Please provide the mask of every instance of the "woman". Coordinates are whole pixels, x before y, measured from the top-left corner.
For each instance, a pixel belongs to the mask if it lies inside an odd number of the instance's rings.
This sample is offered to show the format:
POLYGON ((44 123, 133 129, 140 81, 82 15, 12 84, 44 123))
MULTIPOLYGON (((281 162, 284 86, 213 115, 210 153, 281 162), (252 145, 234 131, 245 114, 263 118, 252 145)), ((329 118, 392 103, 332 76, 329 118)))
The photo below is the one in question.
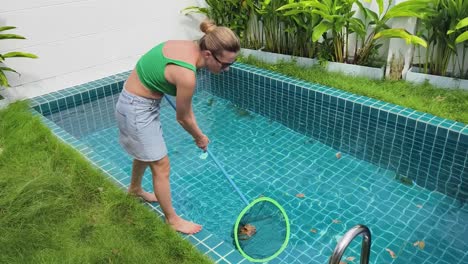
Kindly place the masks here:
POLYGON ((180 233, 191 234, 199 232, 202 227, 178 216, 172 206, 169 177, 170 171, 170 164, 165 143, 163 138, 159 115, 159 107, 164 94, 176 96, 176 116, 179 123, 193 138, 197 146, 203 150, 207 149, 209 142, 208 138, 197 125, 191 104, 196 84, 196 69, 205 68, 214 73, 226 71, 235 60, 240 48, 239 38, 227 27, 218 27, 211 21, 205 21, 200 24, 200 28, 205 34, 198 42, 179 40, 170 40, 158 45, 142 56, 128 78, 120 95, 116 108, 116 116, 120 134, 120 143, 123 147, 133 158, 133 165, 129 193, 140 197, 149 202, 159 202, 168 224, 180 233), (147 167, 151 169, 154 189, 154 193, 144 192, 141 186, 143 174, 147 167))

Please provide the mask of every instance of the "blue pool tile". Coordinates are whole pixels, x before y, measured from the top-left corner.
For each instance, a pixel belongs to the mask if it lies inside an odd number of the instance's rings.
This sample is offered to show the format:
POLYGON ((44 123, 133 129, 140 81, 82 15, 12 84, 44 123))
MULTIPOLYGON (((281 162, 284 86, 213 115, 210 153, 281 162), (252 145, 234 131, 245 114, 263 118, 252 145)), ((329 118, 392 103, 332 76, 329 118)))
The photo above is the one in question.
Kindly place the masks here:
POLYGON ((233 263, 251 263, 251 262, 245 259, 241 254, 236 251, 234 251, 229 254, 230 255, 225 256, 225 259, 230 262, 233 263))

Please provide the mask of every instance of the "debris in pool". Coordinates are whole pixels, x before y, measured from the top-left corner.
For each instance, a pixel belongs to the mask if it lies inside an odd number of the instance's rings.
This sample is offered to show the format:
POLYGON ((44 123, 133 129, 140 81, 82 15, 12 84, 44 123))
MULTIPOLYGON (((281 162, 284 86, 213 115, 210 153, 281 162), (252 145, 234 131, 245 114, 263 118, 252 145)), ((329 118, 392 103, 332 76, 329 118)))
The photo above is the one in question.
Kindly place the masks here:
POLYGON ((413 243, 413 246, 417 247, 415 246, 419 247, 419 249, 423 250, 425 247, 425 242, 423 241, 415 241, 417 242, 413 243))
POLYGON ((395 177, 395 179, 399 181, 401 183, 408 186, 412 186, 413 184, 413 180, 410 178, 404 175, 398 174, 396 174, 395 177))
POLYGON ((337 152, 339 153, 335 153, 337 154, 335 155, 337 159, 340 159, 342 156, 341 152, 337 152))
POLYGON ((350 256, 345 259, 348 261, 354 261, 355 259, 355 257, 354 256, 350 256))
POLYGON ((309 231, 315 234, 317 233, 317 229, 313 228, 309 231))
POLYGON ((234 110, 237 115, 241 117, 254 117, 252 116, 251 116, 250 112, 246 110, 235 104, 233 104, 234 110))
POLYGON ((341 223, 341 220, 337 219, 333 219, 332 221, 334 224, 338 224, 341 223))
POLYGON ((397 258, 396 254, 390 249, 388 248, 384 249, 388 252, 393 259, 397 258))
POLYGON ((248 116, 251 114, 246 110, 242 109, 238 109, 237 114, 242 117, 243 116, 248 116))
POLYGON ((416 207, 421 208, 424 206, 420 204, 417 204, 416 207))
POLYGON ((295 195, 297 196, 295 197, 299 198, 303 198, 306 196, 302 193, 299 193, 295 195))
POLYGON ((366 191, 369 191, 369 189, 363 186, 360 186, 358 187, 366 191))
POLYGON ((210 106, 212 106, 214 102, 214 98, 209 98, 208 101, 207 105, 210 106))
POLYGON ((238 231, 239 239, 243 240, 247 240, 251 238, 256 232, 256 227, 253 225, 249 224, 245 224, 245 225, 240 226, 238 231))

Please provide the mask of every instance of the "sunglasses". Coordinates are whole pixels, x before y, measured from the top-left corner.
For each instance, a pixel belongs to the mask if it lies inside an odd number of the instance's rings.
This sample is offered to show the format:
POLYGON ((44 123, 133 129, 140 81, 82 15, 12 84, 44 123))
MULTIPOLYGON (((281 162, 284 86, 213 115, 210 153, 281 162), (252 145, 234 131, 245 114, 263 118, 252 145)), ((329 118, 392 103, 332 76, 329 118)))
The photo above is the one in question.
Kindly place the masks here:
POLYGON ((218 59, 214 54, 213 52, 211 53, 214 58, 217 62, 221 64, 221 69, 224 69, 229 67, 237 60, 232 61, 234 62, 229 63, 223 62, 218 59))

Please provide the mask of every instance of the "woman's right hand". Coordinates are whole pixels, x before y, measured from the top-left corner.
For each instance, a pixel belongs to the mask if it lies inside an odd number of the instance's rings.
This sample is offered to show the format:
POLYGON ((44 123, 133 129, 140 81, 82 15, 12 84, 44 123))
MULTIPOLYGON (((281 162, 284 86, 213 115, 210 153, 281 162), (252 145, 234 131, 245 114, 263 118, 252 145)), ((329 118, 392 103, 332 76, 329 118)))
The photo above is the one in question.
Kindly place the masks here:
POLYGON ((207 149, 207 147, 210 141, 206 135, 202 134, 202 136, 195 138, 195 142, 198 147, 204 151, 208 150, 207 149))

